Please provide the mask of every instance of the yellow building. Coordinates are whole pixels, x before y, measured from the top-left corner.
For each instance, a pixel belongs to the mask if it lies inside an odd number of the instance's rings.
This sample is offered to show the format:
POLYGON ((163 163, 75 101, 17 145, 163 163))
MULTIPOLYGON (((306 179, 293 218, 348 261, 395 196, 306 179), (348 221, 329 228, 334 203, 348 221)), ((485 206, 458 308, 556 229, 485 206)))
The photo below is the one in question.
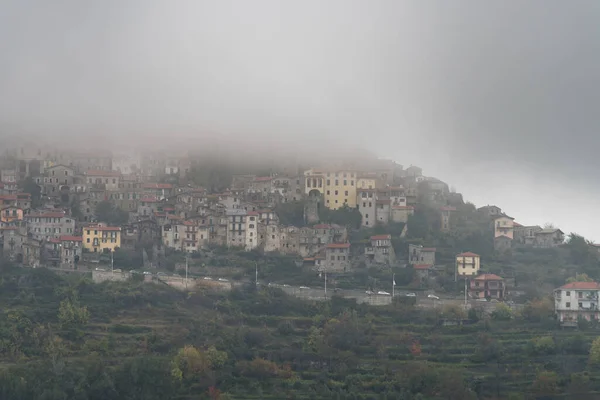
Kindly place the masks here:
POLYGON ((330 171, 325 173, 324 198, 324 205, 328 208, 334 210, 344 206, 345 205, 351 208, 356 208, 356 202, 357 176, 356 172, 347 170, 340 170, 338 171, 330 171))
POLYGON ((359 175, 357 179, 357 188, 360 189, 377 189, 377 177, 373 174, 367 174, 363 175, 359 175))
POLYGON ((94 224, 83 227, 83 247, 91 252, 108 252, 113 251, 117 248, 121 247, 121 228, 117 227, 107 226, 103 224, 94 224))
POLYGON ((467 252, 456 255, 456 261, 457 275, 460 277, 476 276, 479 272, 480 268, 480 256, 474 253, 470 252, 467 252))

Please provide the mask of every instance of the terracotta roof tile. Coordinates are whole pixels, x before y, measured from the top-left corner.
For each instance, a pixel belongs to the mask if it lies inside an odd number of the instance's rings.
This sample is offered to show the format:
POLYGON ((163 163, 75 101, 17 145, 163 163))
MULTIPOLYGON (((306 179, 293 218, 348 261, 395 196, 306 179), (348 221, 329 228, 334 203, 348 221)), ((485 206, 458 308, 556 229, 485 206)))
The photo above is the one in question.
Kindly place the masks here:
POLYGON ((479 255, 472 252, 465 252, 457 255, 457 257, 479 257, 479 255))
POLYGON ((563 285, 559 288, 562 289, 580 289, 585 290, 600 289, 600 285, 596 282, 574 282, 563 285))
POLYGON ((391 239, 391 235, 389 234, 381 234, 383 235, 378 235, 372 236, 371 235, 370 240, 389 240, 391 239))
POLYGON ((497 275, 493 274, 483 274, 473 278, 476 280, 503 280, 503 278, 497 275))
POLYGON ((350 243, 330 243, 325 247, 333 249, 334 248, 350 248, 350 243))

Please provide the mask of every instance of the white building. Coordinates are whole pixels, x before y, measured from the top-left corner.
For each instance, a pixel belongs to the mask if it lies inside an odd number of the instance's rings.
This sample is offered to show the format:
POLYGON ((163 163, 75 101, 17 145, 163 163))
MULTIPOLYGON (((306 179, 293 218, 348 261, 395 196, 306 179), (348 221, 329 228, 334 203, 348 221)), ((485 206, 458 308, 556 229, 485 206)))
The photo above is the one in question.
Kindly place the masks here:
POLYGON ((562 286, 554 291, 555 305, 555 311, 559 321, 564 326, 575 326, 580 317, 588 321, 599 319, 600 313, 598 306, 598 302, 600 291, 600 284, 593 282, 573 282, 562 286))

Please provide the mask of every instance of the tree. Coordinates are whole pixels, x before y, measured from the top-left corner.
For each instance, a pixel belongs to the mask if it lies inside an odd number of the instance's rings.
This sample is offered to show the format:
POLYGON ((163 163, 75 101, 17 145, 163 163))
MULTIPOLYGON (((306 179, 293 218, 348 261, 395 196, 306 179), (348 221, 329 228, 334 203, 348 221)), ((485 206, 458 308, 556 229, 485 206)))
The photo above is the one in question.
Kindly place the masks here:
POLYGON ((362 216, 359 211, 359 210, 355 208, 351 208, 344 204, 343 206, 335 210, 332 210, 325 207, 321 207, 319 213, 319 219, 323 222, 328 223, 332 223, 357 229, 361 227, 362 216))
POLYGON ((540 371, 537 375, 535 380, 532 386, 533 393, 540 397, 547 396, 552 396, 558 394, 558 376, 555 372, 547 371, 540 371))
POLYGON ((122 225, 127 223, 129 219, 129 214, 125 211, 115 206, 111 203, 107 201, 103 201, 98 203, 95 210, 95 214, 97 221, 104 222, 110 225, 122 225))
POLYGON ((580 273, 582 274, 577 274, 573 277, 569 277, 566 282, 568 283, 579 282, 594 282, 594 279, 590 277, 585 273, 580 273))
POLYGON ((30 176, 24 180, 18 185, 22 191, 31 195, 31 208, 37 208, 41 206, 41 187, 35 183, 35 182, 30 176))
POLYGON ((592 343, 589 356, 589 361, 588 361, 590 365, 596 365, 600 364, 600 337, 597 337, 592 343))
POLYGON ((512 311, 510 307, 507 305, 502 303, 497 305, 496 309, 492 312, 492 318, 498 320, 510 320, 512 317, 512 311))

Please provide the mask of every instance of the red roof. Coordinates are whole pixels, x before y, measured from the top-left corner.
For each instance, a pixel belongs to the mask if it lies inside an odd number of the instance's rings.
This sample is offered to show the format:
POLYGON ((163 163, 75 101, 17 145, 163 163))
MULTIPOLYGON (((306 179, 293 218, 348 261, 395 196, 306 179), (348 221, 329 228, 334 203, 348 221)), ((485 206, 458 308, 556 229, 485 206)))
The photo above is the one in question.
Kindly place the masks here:
POLYGON ((382 200, 377 200, 376 203, 379 204, 390 204, 391 201, 388 199, 380 199, 382 200))
POLYGON ((257 177, 253 180, 256 182, 265 182, 270 181, 273 179, 270 177, 257 177))
POLYGON ((396 206, 392 206, 392 209, 396 209, 401 210, 399 209, 408 210, 414 210, 414 207, 412 206, 402 206, 398 205, 396 206))
POLYGON ((430 264, 416 264, 418 265, 413 265, 413 268, 419 270, 424 270, 429 269, 433 266, 430 264))
POLYGON ((567 284, 560 287, 562 289, 600 289, 600 284, 599 284, 595 282, 573 282, 567 284))
POLYGON ((382 234, 384 235, 378 235, 372 236, 371 235, 370 240, 389 240, 391 239, 391 235, 389 234, 382 234))
POLYGON ((150 203, 155 202, 159 202, 159 200, 155 197, 146 197, 139 200, 142 202, 146 202, 150 203))
POLYGON ((484 274, 480 275, 473 279, 478 280, 503 280, 503 278, 498 276, 494 274, 484 274))
POLYGON ((172 184, 164 183, 145 183, 143 186, 144 189, 172 189, 173 187, 173 185, 172 184))
POLYGON ((328 248, 348 248, 350 247, 350 243, 332 243, 325 246, 328 248))
POLYGON ((53 243, 60 243, 60 240, 57 238, 50 238, 49 237, 48 242, 53 243))
POLYGON ((1 197, 0 195, 0 200, 17 200, 17 196, 15 195, 2 195, 1 197))
POLYGON ((258 216, 259 214, 258 212, 254 211, 251 211, 247 212, 247 215, 250 216, 258 216))
POLYGON ((90 170, 85 173, 87 176, 108 177, 117 177, 121 176, 121 173, 117 171, 112 171, 94 170, 90 170))
POLYGON ((428 252, 435 252, 436 250, 436 248, 421 248, 422 253, 423 251, 428 252))
POLYGON ((82 237, 80 236, 72 236, 64 235, 66 236, 61 236, 59 237, 60 241, 75 241, 80 242, 82 241, 82 237))
POLYGON ((102 231, 119 231, 122 229, 119 227, 107 226, 89 225, 84 228, 88 229, 92 229, 102 231))
POLYGON ((513 220, 513 227, 522 227, 522 225, 517 222, 514 222, 513 220))
POLYGON ((318 224, 313 226, 314 229, 329 229, 332 227, 328 224, 318 224))
POLYGON ((479 257, 479 255, 471 252, 465 252, 457 255, 457 257, 479 257))
POLYGON ((67 215, 63 212, 42 212, 44 213, 36 214, 29 214, 25 216, 28 218, 61 218, 66 216, 67 215))

